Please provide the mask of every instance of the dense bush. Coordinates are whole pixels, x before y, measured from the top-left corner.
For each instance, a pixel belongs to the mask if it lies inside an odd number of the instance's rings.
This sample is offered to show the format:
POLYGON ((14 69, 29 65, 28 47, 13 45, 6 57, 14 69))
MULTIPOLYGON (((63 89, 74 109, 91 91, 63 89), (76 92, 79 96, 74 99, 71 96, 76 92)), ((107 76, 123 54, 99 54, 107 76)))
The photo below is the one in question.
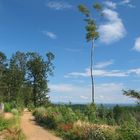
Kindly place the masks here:
POLYGON ((50 107, 46 108, 42 107, 38 108, 34 111, 34 115, 37 122, 44 125, 45 126, 51 129, 53 129, 58 128, 56 127, 60 124, 63 124, 72 123, 77 120, 77 116, 76 115, 72 110, 71 108, 66 108, 65 106, 62 106, 58 107, 50 107))

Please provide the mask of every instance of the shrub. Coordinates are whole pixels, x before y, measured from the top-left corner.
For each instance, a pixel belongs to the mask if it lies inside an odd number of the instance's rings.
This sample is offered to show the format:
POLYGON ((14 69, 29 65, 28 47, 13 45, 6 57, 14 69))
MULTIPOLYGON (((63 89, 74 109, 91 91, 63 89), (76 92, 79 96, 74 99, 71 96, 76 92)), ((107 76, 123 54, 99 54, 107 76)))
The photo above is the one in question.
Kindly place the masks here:
POLYGON ((88 117, 83 114, 85 113, 83 113, 78 109, 76 110, 75 111, 75 115, 76 115, 78 120, 88 121, 88 117))
POLYGON ((59 132, 60 136, 64 138, 66 140, 119 140, 118 138, 118 134, 116 132, 116 127, 111 127, 107 125, 102 125, 92 124, 88 122, 82 122, 80 120, 75 123, 73 124, 64 124, 59 126, 59 132))
POLYGON ((62 123, 66 123, 65 124, 69 123, 73 123, 78 120, 78 117, 73 110, 69 107, 64 106, 60 106, 59 109, 58 109, 61 114, 63 118, 62 119, 62 123))
POLYGON ((132 115, 130 119, 130 120, 123 123, 118 130, 118 132, 120 135, 120 136, 119 140, 140 140, 140 127, 136 120, 132 115))
POLYGON ((107 125, 103 125, 93 124, 85 122, 78 122, 74 125, 77 129, 78 130, 82 131, 77 134, 80 134, 79 138, 85 140, 117 140, 117 136, 115 127, 112 127, 107 125))
POLYGON ((43 118, 44 118, 46 111, 47 110, 43 107, 39 107, 38 109, 37 107, 33 113, 33 115, 34 115, 37 122, 41 123, 43 118))
POLYGON ((4 111, 7 112, 11 112, 12 108, 13 108, 13 104, 9 103, 5 103, 4 106, 4 111))
POLYGON ((11 112, 13 115, 18 115, 19 113, 20 112, 16 109, 12 109, 11 112))
POLYGON ((45 126, 50 129, 55 129, 57 126, 57 119, 54 118, 57 118, 55 113, 56 113, 53 108, 49 107, 50 108, 46 109, 43 107, 39 107, 41 108, 37 108, 34 112, 35 113, 33 113, 37 122, 42 125, 45 126))
POLYGON ((107 113, 107 109, 102 105, 100 105, 97 110, 97 116, 102 119, 105 119, 107 113))
POLYGON ((94 104, 89 104, 91 105, 87 105, 84 112, 85 116, 87 116, 89 121, 92 122, 96 122, 96 105, 94 104))
POLYGON ((77 116, 76 115, 71 108, 62 106, 58 106, 60 107, 50 107, 46 108, 42 107, 35 109, 34 113, 32 114, 34 114, 36 119, 38 123, 42 124, 51 129, 55 129, 57 128, 59 124, 67 124, 75 122, 77 120, 77 116))

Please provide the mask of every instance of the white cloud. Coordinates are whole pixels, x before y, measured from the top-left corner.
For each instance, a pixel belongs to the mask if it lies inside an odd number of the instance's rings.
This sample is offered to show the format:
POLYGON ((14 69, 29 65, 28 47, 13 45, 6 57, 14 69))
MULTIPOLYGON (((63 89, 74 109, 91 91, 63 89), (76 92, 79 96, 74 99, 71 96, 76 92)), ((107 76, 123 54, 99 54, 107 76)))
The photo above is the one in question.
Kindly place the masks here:
POLYGON ((140 37, 138 37, 137 39, 136 37, 135 43, 133 49, 139 52, 140 52, 140 37))
POLYGON ((88 86, 81 86, 83 87, 73 84, 67 84, 61 83, 59 84, 51 84, 49 85, 50 91, 50 96, 52 100, 52 101, 57 102, 57 101, 66 102, 72 101, 75 102, 79 102, 81 98, 82 102, 83 101, 89 100, 90 98, 90 86, 86 85, 88 86), (68 97, 64 99, 65 98, 61 98, 66 96, 68 97))
POLYGON ((68 3, 61 1, 50 1, 45 5, 48 7, 55 10, 61 10, 68 9, 73 8, 71 7, 73 6, 68 3))
POLYGON ((117 12, 113 10, 107 8, 103 10, 104 17, 106 18, 107 22, 103 24, 102 23, 99 27, 100 38, 101 42, 108 44, 110 44, 114 42, 118 41, 124 37, 126 35, 126 31, 122 21, 117 12))
POLYGON ((57 37, 58 36, 54 33, 49 31, 42 31, 43 35, 44 35, 52 39, 56 39, 57 37))
POLYGON ((99 69, 104 68, 113 64, 115 62, 112 60, 108 60, 110 61, 101 62, 96 64, 94 67, 95 68, 99 69))
POLYGON ((118 4, 121 5, 126 5, 131 8, 135 8, 135 7, 132 3, 131 5, 131 1, 129 0, 123 0, 118 4))
POLYGON ((72 72, 65 75, 64 77, 67 78, 76 77, 74 78, 79 77, 89 77, 90 76, 90 72, 89 69, 86 69, 85 72, 72 72))
MULTIPOLYGON (((125 77, 129 75, 125 72, 118 70, 99 70, 95 69, 94 71, 93 69, 93 75, 99 77, 125 77)), ((69 78, 74 77, 74 78, 81 77, 90 77, 90 69, 87 68, 85 71, 86 72, 75 72, 67 73, 69 74, 65 75, 65 78, 69 78)))
POLYGON ((84 96, 80 96, 81 99, 88 100, 89 98, 90 97, 84 96))
MULTIPOLYGON (((71 84, 66 84, 60 83, 62 84, 51 84, 50 86, 50 90, 51 90, 50 94, 52 101, 57 102, 67 102, 72 101, 70 102, 75 102, 80 103, 78 102, 84 103, 91 102, 91 86, 89 85, 82 85, 84 86, 71 84)), ((99 84, 95 85, 95 100, 96 102, 105 103, 126 103, 132 100, 122 95, 122 89, 126 89, 126 87, 121 83, 102 83, 104 84, 99 84)))
POLYGON ((135 75, 140 76, 140 68, 135 68, 137 69, 132 69, 128 70, 128 74, 137 74, 135 75))
POLYGON ((135 5, 131 4, 129 4, 127 5, 131 8, 135 8, 135 5))
MULTIPOLYGON (((124 71, 120 70, 107 70, 97 69, 93 69, 93 76, 98 77, 125 77, 134 75, 136 76, 140 76, 140 68, 137 68, 133 69, 129 69, 124 71)), ((83 77, 87 78, 85 77, 90 77, 90 70, 88 67, 86 70, 85 68, 85 72, 73 72, 69 73, 64 76, 66 78, 76 78, 83 77)))
POLYGON ((108 8, 115 9, 116 9, 117 4, 111 1, 106 1, 105 4, 108 8))
POLYGON ((105 84, 100 84, 95 87, 96 91, 100 96, 100 98, 105 97, 101 94, 106 94, 111 95, 112 93, 116 93, 116 94, 122 90, 122 89, 126 87, 121 83, 103 83, 105 84))
POLYGON ((69 93, 73 91, 73 86, 70 84, 56 84, 58 85, 53 84, 55 85, 50 85, 50 88, 52 91, 53 92, 66 93, 66 92, 69 93))
POLYGON ((130 3, 130 0, 123 0, 119 3, 122 4, 126 4, 130 3))

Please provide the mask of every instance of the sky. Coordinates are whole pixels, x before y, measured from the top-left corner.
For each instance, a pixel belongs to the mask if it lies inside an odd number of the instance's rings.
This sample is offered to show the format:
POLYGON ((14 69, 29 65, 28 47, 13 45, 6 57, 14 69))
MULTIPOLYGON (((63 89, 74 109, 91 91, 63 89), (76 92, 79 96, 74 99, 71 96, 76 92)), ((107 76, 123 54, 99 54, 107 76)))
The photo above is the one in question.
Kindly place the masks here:
POLYGON ((17 51, 27 52, 30 51, 34 51, 39 53, 44 56, 46 52, 50 51, 55 54, 55 58, 54 62, 55 68, 53 77, 49 77, 49 86, 50 90, 49 94, 51 102, 62 102, 66 103, 70 102, 75 103, 91 103, 91 82, 89 69, 90 63, 90 52, 91 42, 87 43, 85 36, 85 27, 84 16, 78 11, 77 7, 80 3, 86 5, 91 11, 96 21, 100 38, 94 42, 95 49, 94 56, 94 66, 95 94, 95 103, 133 103, 136 101, 122 95, 122 89, 126 90, 131 89, 140 90, 139 84, 140 80, 140 27, 139 29, 140 21, 139 17, 140 9, 139 10, 140 0, 72 0, 0 0, 0 51, 4 52, 9 57, 17 51), (100 2, 103 6, 103 17, 99 17, 92 7, 93 2, 100 2))

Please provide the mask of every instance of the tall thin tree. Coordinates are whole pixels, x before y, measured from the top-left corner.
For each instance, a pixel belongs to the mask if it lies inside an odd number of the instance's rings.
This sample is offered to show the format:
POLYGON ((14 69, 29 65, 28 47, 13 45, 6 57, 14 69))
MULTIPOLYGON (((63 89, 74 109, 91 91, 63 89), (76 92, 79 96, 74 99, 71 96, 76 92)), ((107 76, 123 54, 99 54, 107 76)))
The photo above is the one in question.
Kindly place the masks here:
MULTIPOLYGON (((94 48, 95 48, 94 44, 95 40, 97 40, 99 36, 99 32, 98 32, 95 20, 90 12, 90 10, 83 5, 82 4, 78 6, 79 11, 84 14, 86 18, 83 20, 86 21, 86 27, 85 25, 86 31, 86 38, 87 42, 91 42, 90 58, 90 72, 92 87, 92 91, 91 89, 92 95, 92 103, 95 103, 95 96, 94 98, 95 94, 94 83, 93 71, 93 67, 94 57, 93 59, 94 52, 94 48)), ((93 3, 93 8, 98 11, 101 11, 102 9, 101 5, 97 3, 95 3, 94 5, 93 3)))

